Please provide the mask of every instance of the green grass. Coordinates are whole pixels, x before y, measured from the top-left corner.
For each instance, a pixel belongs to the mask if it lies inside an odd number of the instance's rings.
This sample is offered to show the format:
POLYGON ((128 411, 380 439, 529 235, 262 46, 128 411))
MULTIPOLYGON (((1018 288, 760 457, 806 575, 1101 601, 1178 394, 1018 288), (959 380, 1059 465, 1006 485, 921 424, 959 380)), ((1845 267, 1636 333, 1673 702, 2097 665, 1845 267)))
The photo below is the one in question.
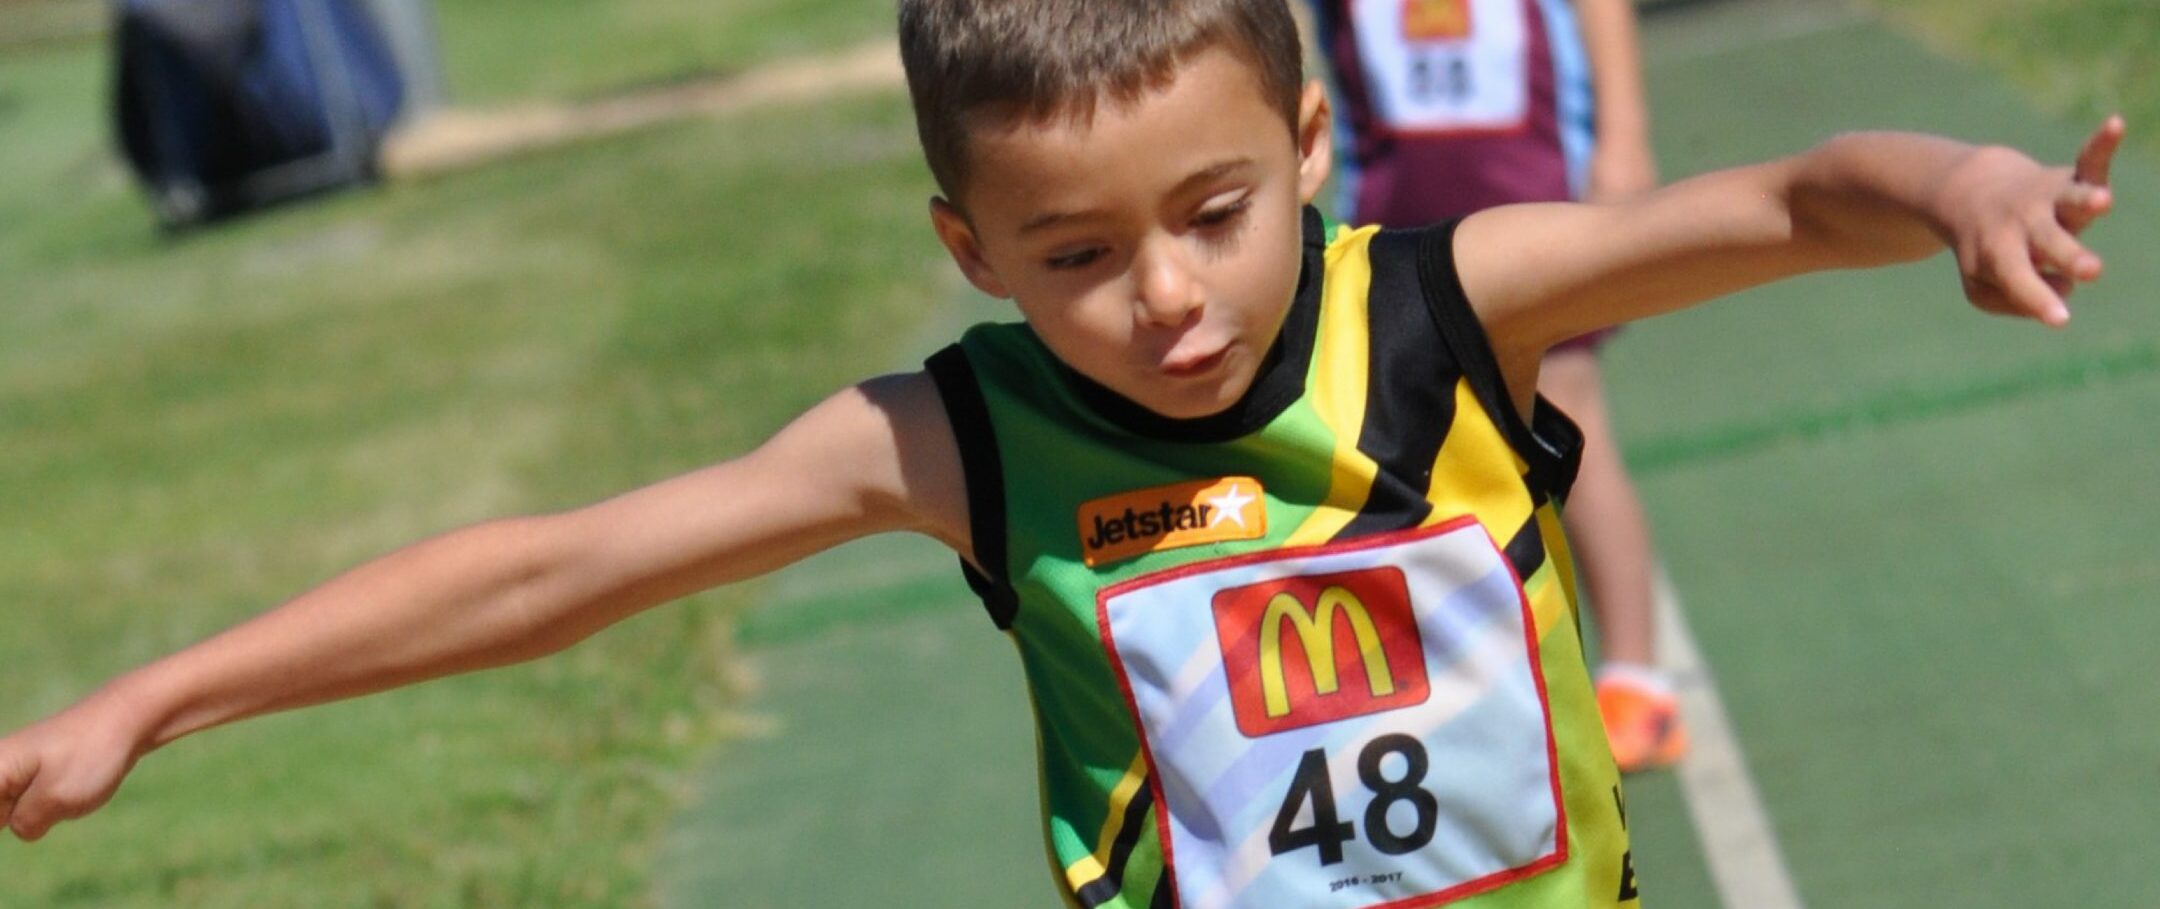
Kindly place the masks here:
POLYGON ((2122 112, 2131 120, 2131 143, 2150 153, 2160 153, 2160 5, 2146 0, 2012 0, 1864 0, 1866 4, 1927 39, 1937 49, 2005 74, 2046 110, 2093 122, 2110 112, 2122 112))
MULTIPOLYGON (((434 15, 450 101, 470 105, 586 97, 652 84, 726 73, 785 56, 829 50, 853 42, 892 35, 892 0, 424 0, 434 15)), ((34 52, 48 48, 95 49, 106 40, 110 4, 95 0, 0 0, 0 54, 34 52)))
MULTIPOLYGON (((90 47, 0 57, 0 371, 0 579, 7 629, 0 637, 0 729, 62 707, 113 673, 205 636, 351 564, 413 538, 497 514, 564 508, 741 451, 822 393, 896 359, 912 324, 951 293, 920 210, 929 188, 899 96, 671 127, 432 182, 346 195, 176 239, 163 238, 105 146, 102 56, 90 47)), ((685 774, 727 721, 731 612, 740 590, 663 608, 552 660, 210 732, 146 759, 112 805, 35 846, 0 841, 0 907, 646 905, 656 839, 685 796, 685 774)), ((594 60, 579 85, 634 80, 644 57, 618 67, 594 60)), ((792 41, 739 34, 731 47, 777 49, 792 41)), ((500 92, 560 90, 544 80, 500 92)))

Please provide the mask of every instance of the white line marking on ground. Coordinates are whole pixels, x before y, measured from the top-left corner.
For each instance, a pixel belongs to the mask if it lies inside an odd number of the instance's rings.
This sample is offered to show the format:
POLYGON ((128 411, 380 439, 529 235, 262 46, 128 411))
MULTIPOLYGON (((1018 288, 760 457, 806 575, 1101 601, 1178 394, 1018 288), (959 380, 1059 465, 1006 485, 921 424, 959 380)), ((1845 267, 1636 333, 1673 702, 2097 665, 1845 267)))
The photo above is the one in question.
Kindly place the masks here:
POLYGON ((1691 751, 1676 770, 1715 887, 1725 909, 1801 909, 1802 905, 1708 667, 1700 653, 1671 582, 1661 568, 1654 584, 1657 648, 1675 683, 1679 705, 1691 739, 1691 751))

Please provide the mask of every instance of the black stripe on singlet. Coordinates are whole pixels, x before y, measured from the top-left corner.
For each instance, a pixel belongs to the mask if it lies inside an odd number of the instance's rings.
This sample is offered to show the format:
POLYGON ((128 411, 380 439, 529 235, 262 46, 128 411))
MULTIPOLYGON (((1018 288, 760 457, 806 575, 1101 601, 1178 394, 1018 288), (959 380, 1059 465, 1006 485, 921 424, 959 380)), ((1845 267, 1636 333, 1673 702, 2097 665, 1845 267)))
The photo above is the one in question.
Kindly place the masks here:
POLYGON ((1008 584, 1005 501, 1002 463, 986 405, 973 368, 960 345, 953 343, 930 357, 924 364, 938 390, 956 439, 964 474, 972 546, 981 571, 964 559, 960 563, 969 588, 981 599, 995 626, 1008 630, 1017 610, 1017 596, 1008 584))
POLYGON ((1526 424, 1510 398, 1486 333, 1461 285, 1454 259, 1453 238, 1459 222, 1448 222, 1418 233, 1421 243, 1417 263, 1423 291, 1438 332, 1481 403, 1515 451, 1529 464, 1528 484, 1534 493, 1563 501, 1575 477, 1581 453, 1581 433, 1568 418, 1540 396, 1536 399, 1530 423, 1526 424))
POLYGON ((1118 896, 1122 886, 1127 863, 1140 838, 1148 827, 1148 815, 1153 805, 1152 788, 1144 778, 1126 807, 1119 831, 1101 876, 1077 889, 1075 895, 1079 903, 1088 909, 1099 906, 1118 896))
POLYGON ((1546 561, 1546 553, 1537 514, 1534 510, 1505 544, 1504 552, 1519 580, 1526 583, 1529 579, 1546 561))
POLYGON ((1172 909, 1176 904, 1173 884, 1174 880, 1172 873, 1167 869, 1159 876, 1157 884, 1149 904, 1149 909, 1172 909))
POLYGON ((1372 280, 1368 293, 1368 346, 1365 409, 1357 447, 1378 465, 1378 473, 1364 506, 1336 537, 1342 539, 1418 526, 1433 509, 1426 497, 1434 464, 1455 416, 1454 382, 1433 380, 1448 350, 1425 303, 1418 267, 1422 231, 1384 230, 1373 236, 1367 249, 1372 280))

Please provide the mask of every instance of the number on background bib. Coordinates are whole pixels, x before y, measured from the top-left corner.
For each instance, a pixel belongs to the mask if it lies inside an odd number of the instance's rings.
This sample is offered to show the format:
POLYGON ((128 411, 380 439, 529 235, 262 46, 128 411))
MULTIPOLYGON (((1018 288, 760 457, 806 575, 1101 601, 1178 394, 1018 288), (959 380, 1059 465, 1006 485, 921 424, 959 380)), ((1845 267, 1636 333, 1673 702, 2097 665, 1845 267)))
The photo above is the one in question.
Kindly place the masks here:
POLYGON ((1529 20, 1523 0, 1351 0, 1351 16, 1373 108, 1387 129, 1399 132, 1444 132, 1512 129, 1524 123, 1528 113, 1529 20))
POLYGON ((1555 866, 1564 860, 1563 819, 1549 720, 1527 601, 1511 569, 1482 527, 1466 517, 1444 525, 1317 547, 1273 551, 1188 565, 1107 588, 1098 601, 1107 648, 1125 683, 1147 747, 1166 847, 1181 905, 1193 909, 1297 906, 1324 909, 1437 906, 1555 866))

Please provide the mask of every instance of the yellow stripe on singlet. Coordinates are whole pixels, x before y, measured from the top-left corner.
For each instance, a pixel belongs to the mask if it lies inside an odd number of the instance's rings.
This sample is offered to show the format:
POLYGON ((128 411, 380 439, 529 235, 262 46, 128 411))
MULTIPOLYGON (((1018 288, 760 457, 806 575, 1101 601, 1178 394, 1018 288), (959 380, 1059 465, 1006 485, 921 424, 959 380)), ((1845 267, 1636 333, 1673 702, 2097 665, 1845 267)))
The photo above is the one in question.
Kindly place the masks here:
POLYGON ((1075 891, 1107 874, 1110 854, 1120 834, 1129 805, 1146 779, 1147 767, 1144 754, 1137 754, 1124 775, 1112 789, 1108 802, 1108 811, 1093 852, 1067 865, 1064 871, 1071 890, 1075 891))
POLYGON ((1560 620, 1574 621, 1568 610, 1580 601, 1570 545, 1562 527, 1558 510, 1549 502, 1536 511, 1547 559, 1538 573, 1552 573, 1562 595, 1548 598, 1549 604, 1532 600, 1540 639, 1560 620))
POLYGON ((1508 534, 1528 520, 1533 510, 1520 480, 1528 465, 1512 447, 1486 412, 1467 377, 1456 382, 1452 423, 1434 463, 1426 498, 1436 506, 1425 522, 1429 526, 1466 514, 1475 514, 1496 533, 1508 534))
POLYGON ((1365 416, 1369 366, 1368 294, 1372 277, 1367 251, 1377 228, 1370 227, 1342 231, 1326 251, 1319 326, 1312 356, 1317 366, 1310 387, 1312 404, 1320 420, 1332 431, 1336 444, 1327 498, 1284 540, 1285 547, 1322 543, 1332 540, 1363 508, 1379 471, 1377 463, 1357 448, 1365 416))
MULTIPOLYGON (((1426 498, 1435 506, 1425 523, 1427 527, 1466 514, 1477 515, 1494 534, 1509 535, 1532 518, 1533 508, 1519 478, 1527 472, 1529 466, 1505 439, 1498 425, 1487 414, 1467 377, 1457 381, 1453 422, 1436 457, 1426 498)), ((1541 638, 1558 622, 1569 620, 1566 604, 1573 598, 1547 595, 1546 588, 1556 582, 1571 594, 1573 581, 1564 537, 1558 533, 1556 512, 1548 505, 1535 511, 1547 552, 1543 563, 1521 580, 1531 603, 1537 634, 1541 638)), ((1505 547, 1507 538, 1494 540, 1505 547)))

